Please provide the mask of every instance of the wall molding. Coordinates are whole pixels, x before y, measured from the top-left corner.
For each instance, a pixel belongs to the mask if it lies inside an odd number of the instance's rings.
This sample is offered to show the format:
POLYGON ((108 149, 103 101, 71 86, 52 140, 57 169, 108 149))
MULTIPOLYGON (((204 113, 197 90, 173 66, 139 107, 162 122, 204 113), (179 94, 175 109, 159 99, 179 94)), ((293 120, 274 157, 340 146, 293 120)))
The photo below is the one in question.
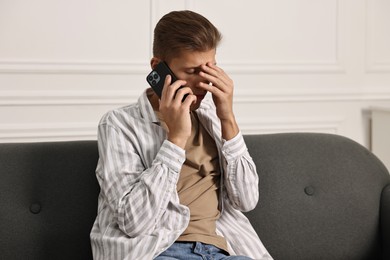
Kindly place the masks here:
MULTIPOLYGON (((268 90, 258 90, 254 91, 250 89, 240 89, 240 92, 236 92, 234 102, 238 104, 244 103, 266 103, 289 102, 318 102, 341 101, 382 101, 380 100, 390 101, 390 87, 371 87, 361 88, 323 88, 319 89, 307 88, 283 88, 268 90)), ((0 106, 50 106, 63 105, 67 106, 78 105, 124 105, 136 102, 142 91, 119 91, 114 91, 0 91, 0 106)))
POLYGON ((369 73, 390 73, 390 62, 380 62, 377 61, 373 62, 369 62, 367 63, 366 72, 369 73))
POLYGON ((6 124, 0 125, 0 142, 28 142, 45 141, 68 140, 97 140, 97 123, 44 123, 40 124, 34 123, 24 123, 22 124, 6 124))
POLYGON ((370 0, 366 0, 365 3, 365 13, 366 17, 365 24, 366 47, 365 48, 366 70, 367 73, 389 73, 390 71, 390 61, 382 60, 375 60, 372 56, 372 50, 374 47, 372 28, 373 25, 372 20, 374 19, 374 15, 372 14, 374 7, 374 1, 370 0))
POLYGON ((339 133, 340 126, 346 119, 342 117, 335 116, 333 117, 323 117, 319 118, 311 117, 301 117, 293 118, 289 117, 281 118, 264 119, 264 118, 259 119, 255 118, 256 119, 251 118, 239 120, 240 130, 245 134, 266 134, 271 133, 294 132, 311 132, 328 133, 335 134, 339 133))
POLYGON ((69 106, 76 105, 108 105, 127 104, 135 102, 141 94, 128 91, 0 91, 0 106, 31 106, 48 105, 52 106, 59 105, 65 105, 69 106))
MULTIPOLYGON (((62 61, 27 60, 23 61, 0 61, 0 74, 96 74, 119 75, 125 74, 130 75, 142 75, 147 73, 151 69, 146 62, 114 62, 106 61, 102 62, 86 61, 72 61, 68 62, 62 61)), ((278 62, 254 61, 221 61, 220 63, 226 71, 236 74, 266 74, 281 73, 285 74, 318 73, 345 73, 345 69, 340 63, 326 62, 282 61, 278 62)))
POLYGON ((37 60, 20 60, 16 61, 8 60, 0 60, 0 74, 146 74, 150 68, 148 65, 148 61, 140 62, 135 62, 99 61, 65 61, 61 60, 59 61, 37 60))
POLYGON ((367 101, 390 100, 390 87, 379 87, 369 86, 371 87, 358 88, 360 87, 352 88, 353 87, 345 88, 330 88, 324 87, 320 89, 306 88, 284 88, 268 90, 262 90, 254 92, 253 90, 240 90, 244 92, 249 94, 236 93, 235 98, 235 102, 239 103, 258 102, 264 103, 267 102, 273 103, 278 102, 319 102, 342 101, 367 101))
POLYGON ((272 61, 251 61, 253 62, 245 61, 223 61, 223 59, 220 63, 223 68, 228 72, 235 74, 291 74, 332 73, 345 73, 346 70, 342 64, 338 62, 318 61, 314 62, 308 61, 280 61, 276 62, 272 61))
MULTIPOLYGON (((45 141, 68 140, 97 140, 97 123, 44 123, 40 124, 36 123, 23 123, 21 124, 0 124, 0 142, 28 142, 45 141)), ((285 118, 262 119, 244 118, 239 121, 241 131, 245 134, 261 134, 287 132, 317 132, 338 134, 340 125, 345 119, 340 117, 316 118, 311 117, 291 118, 285 118)))

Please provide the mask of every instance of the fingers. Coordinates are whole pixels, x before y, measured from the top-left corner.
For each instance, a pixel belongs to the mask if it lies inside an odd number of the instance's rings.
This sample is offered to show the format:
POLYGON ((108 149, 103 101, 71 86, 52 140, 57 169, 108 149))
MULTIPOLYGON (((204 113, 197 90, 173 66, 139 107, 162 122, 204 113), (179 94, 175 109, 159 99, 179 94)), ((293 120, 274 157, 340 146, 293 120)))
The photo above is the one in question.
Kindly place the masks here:
POLYGON ((182 86, 186 85, 186 81, 180 80, 178 80, 171 84, 172 77, 169 75, 167 75, 164 82, 164 86, 162 92, 161 101, 173 99, 177 90, 178 89, 182 86))
MULTIPOLYGON (((189 109, 189 107, 192 105, 190 104, 196 103, 197 98, 196 96, 192 94, 188 94, 185 98, 184 101, 182 101, 182 104, 189 109)), ((184 99, 180 99, 182 100, 184 99)))
POLYGON ((171 84, 172 77, 169 75, 167 75, 165 79, 164 86, 162 91, 161 102, 173 100, 175 97, 176 91, 182 86, 186 85, 186 81, 180 80, 178 80, 174 82, 171 84))
POLYGON ((171 79, 172 79, 170 75, 167 75, 167 76, 165 80, 160 103, 181 105, 180 104, 182 103, 183 99, 188 102, 183 102, 183 104, 185 104, 189 106, 194 102, 196 101, 196 96, 195 96, 190 88, 184 86, 188 83, 187 82, 183 80, 178 80, 171 84, 171 79))
POLYGON ((228 86, 232 85, 232 81, 228 76, 222 69, 215 65, 211 63, 209 63, 202 65, 201 68, 202 69, 199 74, 201 76, 218 88, 225 88, 223 87, 228 86))
POLYGON ((199 75, 205 79, 206 81, 212 84, 208 84, 204 82, 199 83, 199 87, 207 91, 211 92, 214 96, 221 97, 224 95, 232 95, 234 86, 233 82, 230 78, 222 69, 215 65, 211 63, 207 63, 201 67, 202 71, 199 72, 199 75))

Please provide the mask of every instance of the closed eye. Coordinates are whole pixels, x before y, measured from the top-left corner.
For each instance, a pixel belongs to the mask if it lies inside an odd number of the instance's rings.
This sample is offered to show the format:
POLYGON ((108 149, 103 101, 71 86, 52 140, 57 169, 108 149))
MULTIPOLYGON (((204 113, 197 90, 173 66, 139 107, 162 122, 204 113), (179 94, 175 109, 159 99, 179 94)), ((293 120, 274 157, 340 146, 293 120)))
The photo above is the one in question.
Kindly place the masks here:
POLYGON ((188 74, 193 74, 197 71, 194 69, 190 69, 185 72, 188 74))

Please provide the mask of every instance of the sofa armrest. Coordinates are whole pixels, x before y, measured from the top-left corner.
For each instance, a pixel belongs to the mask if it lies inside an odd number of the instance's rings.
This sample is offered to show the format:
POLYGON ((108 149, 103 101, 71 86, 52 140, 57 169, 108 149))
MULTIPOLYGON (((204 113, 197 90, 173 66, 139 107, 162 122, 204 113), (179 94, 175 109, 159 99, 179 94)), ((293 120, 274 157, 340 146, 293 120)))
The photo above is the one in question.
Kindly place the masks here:
POLYGON ((383 259, 390 259, 390 184, 383 189, 381 197, 381 223, 382 241, 383 259))

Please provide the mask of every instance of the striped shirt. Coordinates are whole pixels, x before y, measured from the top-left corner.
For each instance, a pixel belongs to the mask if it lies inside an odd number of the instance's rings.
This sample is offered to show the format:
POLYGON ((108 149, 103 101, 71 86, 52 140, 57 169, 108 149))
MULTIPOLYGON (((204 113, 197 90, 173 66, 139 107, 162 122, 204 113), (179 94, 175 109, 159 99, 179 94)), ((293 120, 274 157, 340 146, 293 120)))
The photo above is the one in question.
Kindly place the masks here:
MULTIPOLYGON (((95 260, 140 259, 153 259, 175 242, 188 225, 190 218, 189 208, 180 204, 176 186, 185 157, 185 151, 167 140, 167 134, 158 119, 147 97, 147 90, 142 94, 137 103, 111 111, 104 115, 99 124, 98 133, 99 159, 96 171, 97 178, 101 188, 98 204, 98 213, 90 235, 93 254, 95 260)), ((221 178, 220 199, 221 215, 217 222, 217 234, 226 238, 231 255, 244 255, 257 259, 272 259, 247 219, 241 212, 253 209, 258 202, 258 177, 255 165, 248 152, 241 133, 228 141, 221 139, 221 128, 212 99, 208 95, 196 112, 200 122, 214 139, 219 153, 221 169, 221 178)))

